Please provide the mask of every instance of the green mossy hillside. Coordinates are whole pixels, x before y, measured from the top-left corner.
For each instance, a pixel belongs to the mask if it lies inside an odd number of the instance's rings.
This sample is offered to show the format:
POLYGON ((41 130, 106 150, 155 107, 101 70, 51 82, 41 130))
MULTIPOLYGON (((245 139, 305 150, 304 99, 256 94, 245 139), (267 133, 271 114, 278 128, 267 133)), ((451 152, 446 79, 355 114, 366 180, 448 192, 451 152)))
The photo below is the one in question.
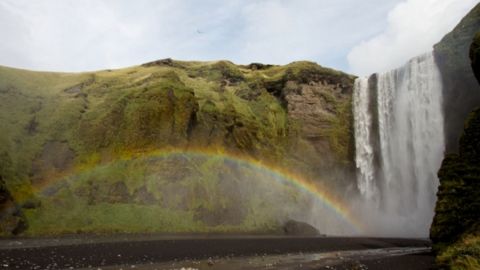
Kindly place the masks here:
POLYGON ((480 265, 480 153, 480 108, 472 112, 466 123, 465 130, 460 142, 460 154, 447 155, 442 164, 439 174, 440 184, 434 218, 430 232, 434 250, 437 254, 437 262, 440 266, 450 269, 462 269, 469 270, 477 269, 480 265))
MULTIPOLYGON (((446 155, 438 174, 440 182, 440 186, 437 195, 437 201, 435 213, 430 232, 434 250, 437 254, 437 263, 442 267, 450 269, 480 269, 480 263, 480 108, 476 108, 467 118, 464 126, 464 130, 459 143, 459 153, 446 155)), ((478 32, 470 48, 471 65, 476 77, 480 78, 479 66, 480 52, 477 47, 480 42, 480 36, 478 32)))
MULTIPOLYGON (((209 223, 208 217, 221 215, 222 208, 228 209, 230 194, 214 192, 223 186, 219 183, 221 176, 208 174, 208 170, 199 169, 197 177, 181 178, 182 172, 191 168, 169 161, 154 175, 175 172, 152 180, 151 163, 148 159, 141 159, 140 163, 133 158, 143 154, 166 149, 185 151, 192 149, 209 149, 260 160, 319 182, 326 181, 333 186, 344 185, 348 175, 352 173, 353 148, 351 98, 354 77, 310 62, 296 62, 283 66, 255 64, 240 66, 227 61, 203 62, 189 62, 164 59, 129 68, 80 73, 35 72, 4 67, 0 67, 0 153, 9 159, 8 169, 2 171, 3 184, 29 227, 24 233, 31 235, 124 230, 128 232, 153 231, 267 231, 277 227, 289 213, 278 214, 279 206, 272 204, 260 214, 250 209, 262 209, 258 197, 245 197, 240 204, 245 215, 241 221, 232 223, 236 216, 225 214, 229 218, 218 224, 209 223), (198 191, 198 202, 176 202, 178 198, 198 191), (116 226, 106 220, 115 212, 123 224, 116 226), (141 202, 137 195, 144 193, 150 203, 141 202), (213 186, 208 191, 196 190, 200 185, 213 186), (54 192, 45 192, 52 184, 59 189, 54 192), (175 199, 165 199, 166 194, 177 193, 175 199), (181 220, 175 229, 169 220, 181 220), (207 201, 208 195, 215 199, 215 203, 207 201), (159 220, 145 222, 157 215, 159 220), (94 170, 90 175, 83 172, 88 169, 94 170), (265 213, 276 213, 273 218, 265 213), (178 182, 169 183, 178 178, 178 182)), ((188 164, 192 168, 204 168, 206 163, 219 161, 197 160, 188 164)), ((254 177, 243 182, 253 185, 258 179, 254 177)), ((226 168, 216 166, 210 170, 221 172, 226 168)))
POLYGON ((212 232, 281 233, 281 221, 309 206, 309 197, 291 185, 280 182, 266 172, 258 171, 251 165, 220 157, 182 152, 167 155, 152 154, 119 160, 85 169, 75 174, 53 181, 40 190, 37 195, 43 204, 41 208, 24 210, 29 223, 29 228, 25 234, 35 236, 68 233, 100 233, 168 232, 183 233, 212 232), (284 207, 276 207, 280 203, 284 207))

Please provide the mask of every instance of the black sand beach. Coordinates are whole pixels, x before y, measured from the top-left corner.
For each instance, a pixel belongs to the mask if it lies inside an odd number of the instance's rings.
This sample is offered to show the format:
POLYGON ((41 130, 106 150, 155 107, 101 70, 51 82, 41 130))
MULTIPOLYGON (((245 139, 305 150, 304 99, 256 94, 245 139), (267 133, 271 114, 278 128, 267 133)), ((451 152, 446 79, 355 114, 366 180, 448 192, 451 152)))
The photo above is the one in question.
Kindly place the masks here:
MULTIPOLYGON (((268 236, 210 236, 206 235, 182 236, 141 236, 101 237, 97 236, 32 239, 8 239, 0 240, 0 269, 118 269, 123 268, 152 269, 181 269, 181 267, 165 268, 168 262, 176 262, 177 266, 182 262, 197 263, 199 267, 190 269, 206 269, 200 267, 202 259, 207 268, 213 268, 217 262, 225 262, 232 258, 239 260, 255 258, 274 260, 279 257, 286 258, 291 255, 296 260, 309 261, 308 254, 317 254, 315 258, 330 253, 342 260, 333 260, 331 265, 315 264, 298 265, 297 269, 432 269, 433 257, 428 252, 430 244, 428 240, 416 239, 340 237, 290 237, 268 236), (399 253, 394 256, 383 256, 397 249, 406 254, 399 253), (368 252, 378 250, 378 254, 368 254, 368 252), (361 251, 368 251, 365 257, 361 251)), ((264 264, 270 269, 284 269, 280 264, 276 268, 274 262, 271 266, 268 262, 264 264)), ((256 269, 252 264, 251 268, 245 263, 244 267, 231 269, 256 269)))

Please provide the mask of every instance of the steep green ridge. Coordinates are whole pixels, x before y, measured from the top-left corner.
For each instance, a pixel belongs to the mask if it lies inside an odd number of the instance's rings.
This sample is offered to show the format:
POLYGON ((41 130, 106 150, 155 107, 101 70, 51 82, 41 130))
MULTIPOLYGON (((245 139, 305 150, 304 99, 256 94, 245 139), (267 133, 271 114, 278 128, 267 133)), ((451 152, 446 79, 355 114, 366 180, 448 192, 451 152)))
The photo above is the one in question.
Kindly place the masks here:
POLYGON ((480 167, 480 109, 476 109, 470 116, 460 143, 461 150, 459 154, 451 154, 446 157, 439 172, 440 186, 437 196, 436 214, 431 227, 431 238, 434 244, 434 249, 439 254, 438 262, 443 265, 449 265, 454 269, 477 269, 480 265, 480 167))
POLYGON ((445 119, 446 147, 448 153, 458 152, 458 143, 463 128, 463 124, 468 115, 480 102, 480 89, 470 68, 469 50, 471 42, 474 36, 480 28, 480 4, 477 4, 461 21, 458 25, 437 44, 434 47, 435 56, 442 74, 443 84, 444 115, 445 119))
MULTIPOLYGON (((437 262, 452 269, 480 269, 480 263, 480 108, 476 108, 468 117, 465 124, 465 128, 460 140, 458 154, 450 154, 445 157, 438 175, 441 184, 437 195, 438 199, 435 211, 436 212, 431 229, 431 238, 434 244, 434 249, 438 254, 437 262)), ((477 78, 480 78, 479 60, 480 53, 478 49, 480 42, 480 34, 478 32, 470 49, 471 65, 477 78)))
POLYGON ((0 234, 7 235, 14 231, 32 235, 66 233, 82 231, 95 232, 123 231, 128 232, 151 231, 167 232, 184 231, 276 231, 292 210, 284 210, 275 201, 281 199, 299 207, 308 203, 297 190, 285 185, 261 184, 268 176, 258 174, 258 170, 216 157, 193 157, 188 155, 157 158, 151 153, 175 149, 182 151, 216 151, 253 158, 319 182, 328 182, 330 186, 342 186, 352 171, 353 138, 352 132, 351 97, 354 77, 310 62, 295 62, 285 66, 255 64, 240 66, 227 61, 207 62, 188 62, 166 59, 124 69, 81 73, 61 73, 37 72, 0 67, 0 157, 2 161, 0 186, 5 198, 0 204, 14 210, 1 212, 0 224, 15 221, 1 230, 0 234))

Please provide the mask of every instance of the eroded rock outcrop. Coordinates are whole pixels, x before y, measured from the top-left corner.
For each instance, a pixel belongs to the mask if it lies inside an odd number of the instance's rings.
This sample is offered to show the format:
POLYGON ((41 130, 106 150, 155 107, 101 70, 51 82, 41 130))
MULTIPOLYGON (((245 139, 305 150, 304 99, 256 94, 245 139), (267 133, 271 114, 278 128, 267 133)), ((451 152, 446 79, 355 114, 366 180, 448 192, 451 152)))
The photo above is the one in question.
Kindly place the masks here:
MULTIPOLYGON (((324 81, 312 81, 307 84, 294 81, 287 81, 285 88, 285 98, 287 105, 288 117, 293 122, 298 123, 300 139, 310 146, 318 153, 324 153, 323 160, 318 160, 318 166, 325 168, 334 165, 339 159, 347 163, 351 160, 351 150, 349 143, 353 141, 350 123, 352 116, 350 110, 350 101, 351 89, 342 88, 339 84, 330 84, 324 81)), ((298 152, 304 154, 304 151, 297 149, 298 152)), ((304 158, 308 158, 316 158, 313 156, 308 156, 304 158)))

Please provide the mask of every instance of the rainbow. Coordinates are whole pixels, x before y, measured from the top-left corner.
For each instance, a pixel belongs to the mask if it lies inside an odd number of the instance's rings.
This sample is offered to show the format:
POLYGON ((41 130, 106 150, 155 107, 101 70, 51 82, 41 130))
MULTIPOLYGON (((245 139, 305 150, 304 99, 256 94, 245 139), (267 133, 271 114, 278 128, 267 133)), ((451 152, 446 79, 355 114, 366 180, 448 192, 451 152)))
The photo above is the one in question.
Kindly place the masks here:
MULTIPOLYGON (((221 149, 203 149, 199 148, 191 149, 185 149, 171 148, 167 149, 155 150, 121 154, 119 159, 112 161, 126 161, 138 158, 152 157, 153 158, 170 158, 176 156, 184 156, 210 158, 219 158, 253 169, 271 177, 281 183, 290 184, 299 189, 312 195, 334 213, 352 227, 353 230, 357 233, 364 231, 363 226, 352 214, 347 206, 340 200, 331 195, 328 190, 319 184, 279 167, 253 158, 249 156, 227 152, 221 149)), ((43 190, 52 184, 52 178, 42 186, 37 186, 37 191, 43 190)), ((81 173, 90 170, 88 167, 79 167, 75 173, 81 173)), ((67 175, 53 177, 57 180, 64 179, 67 175)))

